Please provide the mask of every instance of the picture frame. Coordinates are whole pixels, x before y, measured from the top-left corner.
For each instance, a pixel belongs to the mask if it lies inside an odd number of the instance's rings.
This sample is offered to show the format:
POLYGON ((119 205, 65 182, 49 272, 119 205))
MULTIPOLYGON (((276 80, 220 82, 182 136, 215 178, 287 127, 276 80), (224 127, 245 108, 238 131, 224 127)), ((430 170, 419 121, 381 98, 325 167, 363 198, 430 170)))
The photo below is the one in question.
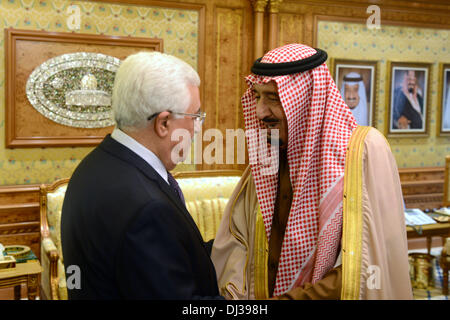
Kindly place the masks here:
MULTIPOLYGON (((146 38, 124 37, 56 32, 21 30, 10 28, 5 30, 5 70, 6 74, 5 109, 6 148, 95 146, 101 142, 105 135, 113 131, 113 124, 106 127, 76 127, 59 123, 41 112, 30 101, 28 88, 30 76, 44 64, 52 59, 75 53, 84 54, 101 55, 119 62, 129 55, 142 51, 163 51, 163 40, 155 38, 146 38)), ((89 83, 97 84, 95 79, 89 83)), ((109 87, 112 91, 112 85, 110 80, 109 87)))
POLYGON ((377 69, 378 61, 368 61, 337 59, 333 59, 332 62, 334 78, 338 89, 344 100, 351 110, 358 124, 365 126, 376 126, 376 113, 377 107, 376 100, 377 74, 377 69))
POLYGON ((386 114, 386 135, 389 137, 424 137, 428 136, 429 128, 428 122, 429 116, 429 108, 430 64, 425 63, 405 62, 388 62, 387 67, 388 74, 387 77, 386 114))
POLYGON ((450 136, 450 64, 445 64, 441 63, 439 67, 439 87, 437 121, 437 136, 450 136))

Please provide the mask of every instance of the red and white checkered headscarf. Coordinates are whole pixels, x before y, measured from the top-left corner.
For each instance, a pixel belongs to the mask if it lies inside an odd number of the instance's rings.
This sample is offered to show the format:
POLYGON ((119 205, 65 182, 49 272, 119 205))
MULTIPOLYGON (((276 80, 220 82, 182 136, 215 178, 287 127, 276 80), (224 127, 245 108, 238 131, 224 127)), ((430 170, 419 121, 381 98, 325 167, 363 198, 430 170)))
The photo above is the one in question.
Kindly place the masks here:
MULTIPOLYGON (((343 181, 346 150, 351 135, 357 124, 349 108, 343 100, 325 64, 322 64, 311 70, 288 75, 270 77, 252 74, 245 78, 249 87, 242 98, 246 131, 265 128, 256 116, 256 100, 252 89, 254 84, 263 84, 272 81, 276 82, 279 96, 288 124, 288 140, 287 155, 293 192, 293 199, 282 246, 274 292, 275 297, 305 283, 318 281, 333 267, 337 257, 342 233, 342 207, 343 181)), ((251 170, 255 182, 258 201, 269 240, 276 197, 278 180, 278 173, 268 175, 263 172, 263 164, 251 163, 251 170)), ((261 63, 278 63, 302 60, 315 54, 317 50, 301 44, 290 44, 270 51, 262 58, 261 63)), ((258 146, 250 137, 248 143, 249 154, 256 154, 258 146)))

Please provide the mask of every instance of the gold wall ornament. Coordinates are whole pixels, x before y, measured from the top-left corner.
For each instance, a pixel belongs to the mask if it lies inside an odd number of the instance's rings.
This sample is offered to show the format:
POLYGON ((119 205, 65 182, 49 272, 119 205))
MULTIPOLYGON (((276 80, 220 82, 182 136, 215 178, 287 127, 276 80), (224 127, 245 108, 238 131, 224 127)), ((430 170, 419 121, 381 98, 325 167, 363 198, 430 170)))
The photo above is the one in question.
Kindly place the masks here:
POLYGON ((26 88, 27 97, 32 106, 40 113, 52 121, 68 126, 82 128, 101 128, 110 126, 114 124, 111 107, 111 97, 115 74, 120 64, 120 59, 99 53, 77 52, 65 54, 49 59, 34 69, 27 81, 26 88))
POLYGON ((76 90, 70 91, 66 93, 65 102, 67 106, 75 105, 76 106, 111 106, 111 95, 105 91, 97 89, 97 80, 95 76, 89 73, 84 76, 83 77, 80 82, 80 90, 76 90))
POLYGON ((270 0, 269 7, 269 12, 272 13, 279 13, 279 9, 281 4, 283 0, 270 0))
POLYGON ((266 7, 269 0, 251 0, 252 6, 253 4, 254 12, 264 12, 266 7))

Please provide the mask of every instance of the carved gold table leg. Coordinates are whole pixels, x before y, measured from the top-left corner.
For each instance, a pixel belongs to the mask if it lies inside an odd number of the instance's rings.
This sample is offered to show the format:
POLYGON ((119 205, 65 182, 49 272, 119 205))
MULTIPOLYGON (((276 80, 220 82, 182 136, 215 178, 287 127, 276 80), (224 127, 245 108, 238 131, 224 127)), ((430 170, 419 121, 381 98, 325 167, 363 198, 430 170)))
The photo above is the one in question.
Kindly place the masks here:
POLYGON ((28 289, 28 299, 31 300, 35 300, 36 297, 38 293, 38 275, 36 274, 32 274, 34 275, 28 275, 28 279, 27 283, 28 289))

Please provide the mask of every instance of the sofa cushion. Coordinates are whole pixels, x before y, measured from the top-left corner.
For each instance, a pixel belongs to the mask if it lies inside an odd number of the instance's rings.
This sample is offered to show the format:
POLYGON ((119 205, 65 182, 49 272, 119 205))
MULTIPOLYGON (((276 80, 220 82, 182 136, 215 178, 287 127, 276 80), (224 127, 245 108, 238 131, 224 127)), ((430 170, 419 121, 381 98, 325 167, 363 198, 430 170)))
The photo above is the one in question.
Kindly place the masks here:
POLYGON ((196 223, 203 238, 205 242, 215 238, 216 233, 220 224, 223 213, 228 199, 220 198, 214 198, 216 199, 204 200, 198 200, 190 201, 186 202, 186 206, 191 215, 196 223))
POLYGON ((177 178, 178 183, 183 192, 186 202, 191 201, 197 200, 214 199, 219 198, 228 199, 240 179, 240 176, 219 176, 215 177, 204 177, 182 178, 177 178))
POLYGON ((186 202, 186 206, 197 225, 202 235, 205 242, 215 238, 215 235, 220 224, 224 210, 230 196, 240 179, 240 176, 218 176, 214 177, 203 177, 181 178, 177 178, 178 183, 183 192, 186 202))

